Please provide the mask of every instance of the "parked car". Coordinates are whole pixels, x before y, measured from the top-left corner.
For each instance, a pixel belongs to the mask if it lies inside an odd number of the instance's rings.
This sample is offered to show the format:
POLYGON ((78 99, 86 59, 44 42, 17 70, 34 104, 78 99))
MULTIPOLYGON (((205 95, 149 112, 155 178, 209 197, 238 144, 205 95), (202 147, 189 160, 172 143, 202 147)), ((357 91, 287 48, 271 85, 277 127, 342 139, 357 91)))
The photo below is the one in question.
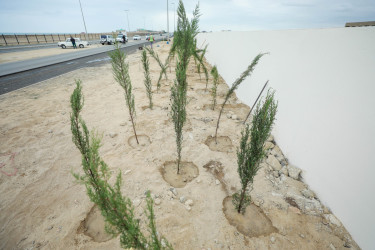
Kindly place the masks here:
POLYGON ((100 42, 103 46, 106 42, 109 46, 110 45, 115 43, 115 40, 112 35, 101 35, 100 42))
MULTIPOLYGON (((66 41, 62 42, 58 42, 58 46, 62 48, 63 49, 67 48, 68 47, 73 47, 73 45, 70 38, 67 38, 66 41)), ((76 46, 80 48, 84 48, 84 47, 89 45, 87 41, 81 41, 80 38, 74 38, 75 40, 76 46)))
POLYGON ((141 36, 137 35, 134 35, 133 38, 133 40, 141 40, 141 36))
MULTIPOLYGON (((123 34, 119 34, 116 39, 117 42, 122 42, 123 44, 123 34)), ((125 36, 125 43, 128 42, 128 39, 126 35, 125 36)))

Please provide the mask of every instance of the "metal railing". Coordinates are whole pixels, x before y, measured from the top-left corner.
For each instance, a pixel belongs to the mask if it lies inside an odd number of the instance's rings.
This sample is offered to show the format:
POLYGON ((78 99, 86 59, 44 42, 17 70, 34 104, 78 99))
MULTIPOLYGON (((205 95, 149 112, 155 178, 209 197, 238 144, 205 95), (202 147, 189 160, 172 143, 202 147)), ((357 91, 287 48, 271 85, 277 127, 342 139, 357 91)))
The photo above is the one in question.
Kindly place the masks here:
MULTIPOLYGON (((15 34, 11 35, 7 34, 6 35, 2 34, 0 37, 0 46, 26 45, 37 44, 41 44, 56 43, 60 41, 64 41, 68 38, 73 37, 79 38, 82 40, 86 39, 84 32, 83 34, 15 34)), ((108 34, 106 33, 88 33, 87 38, 89 41, 94 40, 99 40, 101 35, 102 34, 108 34)))

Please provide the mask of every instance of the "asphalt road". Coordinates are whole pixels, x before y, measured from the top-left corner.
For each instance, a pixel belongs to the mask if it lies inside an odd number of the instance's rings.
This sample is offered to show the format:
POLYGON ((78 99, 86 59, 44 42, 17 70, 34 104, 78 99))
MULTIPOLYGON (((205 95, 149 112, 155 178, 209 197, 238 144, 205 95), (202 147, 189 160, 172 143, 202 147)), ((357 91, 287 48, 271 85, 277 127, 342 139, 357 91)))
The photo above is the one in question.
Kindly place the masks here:
MULTIPOLYGON (((37 83, 41 81, 49 79, 60 75, 80 68, 89 67, 93 67, 102 65, 111 62, 107 52, 100 53, 59 63, 46 66, 17 73, 3 76, 0 77, 0 95, 37 83)), ((138 43, 136 44, 121 48, 126 54, 134 53, 142 43, 138 43)), ((149 42, 143 41, 144 43, 149 42)))

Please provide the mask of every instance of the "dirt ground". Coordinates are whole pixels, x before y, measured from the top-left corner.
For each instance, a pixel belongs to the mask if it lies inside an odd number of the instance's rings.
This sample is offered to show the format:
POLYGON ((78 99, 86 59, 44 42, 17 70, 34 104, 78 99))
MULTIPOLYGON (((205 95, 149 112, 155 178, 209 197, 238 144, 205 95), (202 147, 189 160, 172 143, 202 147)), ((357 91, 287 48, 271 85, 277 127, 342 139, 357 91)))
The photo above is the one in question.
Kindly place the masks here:
MULTIPOLYGON (((154 110, 147 109, 148 101, 143 83, 144 78, 141 63, 141 52, 137 52, 126 57, 130 67, 130 75, 134 89, 136 112, 136 128, 143 141, 139 146, 135 143, 122 89, 113 77, 110 63, 97 67, 86 67, 0 96, 0 249, 120 249, 119 237, 112 239, 104 233, 103 218, 88 197, 84 186, 75 182, 71 172, 81 172, 81 155, 73 143, 70 128, 70 96, 75 86, 75 79, 81 79, 85 101, 82 116, 90 130, 94 129, 103 135, 100 153, 112 172, 111 183, 121 170, 123 180, 122 193, 133 201, 137 217, 144 223, 145 191, 150 190, 155 200, 156 223, 159 233, 166 237, 175 249, 334 249, 359 248, 339 220, 320 201, 288 164, 276 142, 271 137, 267 144, 268 158, 262 163, 251 192, 253 202, 243 216, 234 213, 230 196, 241 187, 237 171, 236 149, 239 144, 243 120, 250 108, 242 103, 234 96, 230 99, 222 117, 218 134, 222 143, 215 144, 212 140, 219 111, 208 108, 212 100, 210 94, 211 78, 207 92, 203 73, 202 80, 191 62, 188 74, 188 92, 187 121, 183 136, 182 161, 196 166, 182 187, 173 188, 161 175, 176 158, 175 134, 170 117, 170 90, 174 77, 174 62, 168 72, 168 80, 163 80, 161 90, 156 92, 156 83, 160 70, 156 62, 150 58, 152 78, 155 90, 153 94, 154 110)), ((159 42, 155 49, 164 62, 171 45, 159 42)), ((218 89, 218 103, 222 103, 228 87, 221 79, 218 89)))

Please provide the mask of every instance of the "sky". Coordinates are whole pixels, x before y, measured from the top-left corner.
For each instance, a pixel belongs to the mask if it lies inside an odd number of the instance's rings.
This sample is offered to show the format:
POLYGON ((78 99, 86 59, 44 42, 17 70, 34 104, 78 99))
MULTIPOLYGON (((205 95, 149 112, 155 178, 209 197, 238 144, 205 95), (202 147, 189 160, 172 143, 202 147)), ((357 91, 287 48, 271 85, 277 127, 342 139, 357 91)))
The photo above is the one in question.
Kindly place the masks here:
MULTIPOLYGON (((343 27, 346 22, 375 21, 375 0, 231 0, 201 0, 199 3, 201 15, 199 26, 201 31, 215 31, 228 30, 237 31, 324 28, 343 27)), ((79 33, 85 31, 80 7, 79 0, 0 0, 0 33, 79 33)), ((134 30, 140 28, 144 28, 152 30, 167 30, 167 0, 81 0, 82 7, 88 33, 112 32, 119 29, 134 30)), ((178 0, 169 0, 169 31, 174 32, 174 20, 177 21, 177 14, 174 10, 178 4, 178 0)), ((185 8, 190 17, 197 1, 185 1, 185 8)))

